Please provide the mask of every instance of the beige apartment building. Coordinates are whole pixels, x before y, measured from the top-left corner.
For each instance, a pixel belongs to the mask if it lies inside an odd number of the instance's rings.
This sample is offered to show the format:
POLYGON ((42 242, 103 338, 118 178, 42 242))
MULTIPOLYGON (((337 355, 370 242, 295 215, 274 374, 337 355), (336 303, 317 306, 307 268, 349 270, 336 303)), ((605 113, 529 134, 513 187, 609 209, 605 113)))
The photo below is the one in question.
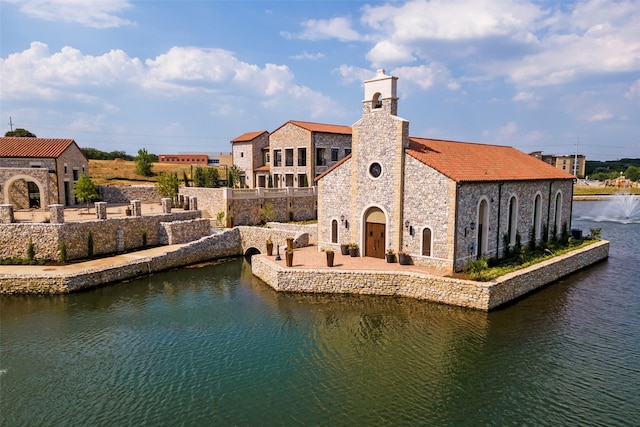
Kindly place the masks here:
POLYGON ((542 154, 542 151, 531 152, 530 155, 551 165, 559 169, 574 175, 579 178, 584 178, 586 171, 586 157, 580 154, 576 155, 548 155, 542 154))
POLYGON ((245 182, 249 188, 262 187, 282 188, 287 187, 307 187, 313 185, 314 179, 351 153, 351 127, 347 126, 298 121, 291 121, 285 123, 272 132, 262 131, 246 133, 232 140, 233 163, 245 172, 245 182))

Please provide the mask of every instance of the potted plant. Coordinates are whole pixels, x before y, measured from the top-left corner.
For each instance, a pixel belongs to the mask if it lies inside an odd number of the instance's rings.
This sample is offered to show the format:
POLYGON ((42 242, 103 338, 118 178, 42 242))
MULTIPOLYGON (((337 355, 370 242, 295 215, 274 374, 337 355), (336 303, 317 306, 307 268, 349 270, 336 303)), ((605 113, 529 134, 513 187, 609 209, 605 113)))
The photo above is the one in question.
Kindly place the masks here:
POLYGON ((233 216, 231 215, 227 215, 226 219, 227 227, 228 228, 233 228, 233 216))
POLYGON ((396 261, 396 256, 393 249, 392 248, 388 248, 390 249, 387 249, 385 257, 386 257, 386 262, 389 263, 395 263, 396 261))
POLYGON ((331 249, 326 249, 325 251, 326 255, 327 265, 329 267, 333 267, 334 263, 334 257, 335 255, 333 250, 331 249))
POLYGON ((125 209, 125 215, 127 216, 131 216, 132 214, 132 210, 130 206, 127 206, 125 209))
POLYGON ((289 249, 287 249, 285 253, 286 257, 286 266, 288 267, 292 267, 293 259, 293 250, 289 249))
POLYGON ((266 242, 267 255, 270 256, 272 256, 273 252, 273 242, 270 237, 269 237, 266 242))
POLYGON ((350 243, 349 246, 349 255, 352 257, 357 257, 358 255, 358 251, 359 247, 358 244, 354 243, 350 243))
POLYGON ((341 254, 344 255, 349 255, 349 245, 348 243, 344 243, 340 245, 341 250, 341 254))
POLYGON ((294 239, 292 237, 288 237, 287 239, 286 237, 287 246, 287 250, 293 250, 294 246, 293 247, 294 239))
POLYGON ((410 265, 411 261, 410 255, 406 252, 402 251, 399 251, 398 254, 398 260, 399 264, 404 265, 410 265))

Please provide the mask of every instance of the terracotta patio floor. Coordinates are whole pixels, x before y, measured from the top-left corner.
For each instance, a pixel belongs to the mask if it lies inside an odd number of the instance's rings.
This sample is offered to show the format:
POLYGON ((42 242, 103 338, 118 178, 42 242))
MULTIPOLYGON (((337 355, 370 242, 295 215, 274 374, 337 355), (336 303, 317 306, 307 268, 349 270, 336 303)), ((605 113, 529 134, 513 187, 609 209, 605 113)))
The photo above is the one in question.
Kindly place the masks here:
MULTIPOLYGON (((334 257, 334 265, 331 269, 344 270, 361 270, 384 271, 414 272, 442 277, 448 274, 448 272, 432 268, 422 267, 411 265, 401 265, 398 263, 387 263, 385 259, 381 259, 369 257, 351 257, 348 255, 343 255, 337 250, 334 257)), ((327 269, 326 256, 325 252, 319 252, 316 243, 303 248, 294 249, 293 268, 304 269, 327 269)), ((267 258, 272 262, 286 269, 285 252, 282 246, 280 250, 281 261, 276 261, 276 250, 274 247, 274 255, 267 258)))

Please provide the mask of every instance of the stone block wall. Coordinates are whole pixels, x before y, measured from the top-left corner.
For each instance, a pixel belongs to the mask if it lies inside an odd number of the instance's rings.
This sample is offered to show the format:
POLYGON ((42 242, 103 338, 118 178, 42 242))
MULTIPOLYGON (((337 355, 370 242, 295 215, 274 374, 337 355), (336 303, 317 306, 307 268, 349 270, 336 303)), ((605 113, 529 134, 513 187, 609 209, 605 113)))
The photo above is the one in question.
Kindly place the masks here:
POLYGON ((32 181, 36 183, 40 191, 40 207, 46 210, 46 206, 52 203, 58 203, 58 188, 53 174, 49 174, 49 169, 43 168, 14 167, 16 168, 0 168, 0 203, 10 203, 15 205, 15 209, 25 209, 29 208, 29 203, 27 187, 27 181, 32 181))
POLYGON ((202 238, 211 234, 210 219, 200 218, 191 220, 168 222, 160 222, 160 233, 159 240, 160 244, 167 245, 186 243, 202 238))
POLYGON ((151 185, 137 185, 133 186, 98 186, 102 201, 109 203, 119 204, 128 203, 133 200, 139 200, 144 203, 160 203, 161 198, 157 191, 156 187, 151 185))
POLYGON ((60 245, 64 242, 69 260, 85 258, 89 255, 89 233, 91 232, 93 240, 93 251, 94 255, 108 254, 142 248, 145 234, 146 236, 146 245, 151 246, 162 244, 160 237, 161 222, 183 221, 201 217, 201 211, 187 211, 168 214, 134 217, 119 217, 102 220, 94 220, 79 222, 71 222, 62 224, 30 223, 20 223, 4 224, 0 229, 0 240, 7 243, 0 246, 0 258, 26 258, 29 239, 33 242, 36 258, 58 260, 60 255, 60 245))

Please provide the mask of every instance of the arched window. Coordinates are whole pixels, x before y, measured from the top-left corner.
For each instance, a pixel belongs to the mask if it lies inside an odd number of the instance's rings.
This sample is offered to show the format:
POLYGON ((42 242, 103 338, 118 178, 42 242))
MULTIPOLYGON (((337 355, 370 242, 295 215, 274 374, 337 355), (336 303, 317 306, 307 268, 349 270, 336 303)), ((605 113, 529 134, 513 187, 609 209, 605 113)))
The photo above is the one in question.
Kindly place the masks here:
POLYGON ((486 255, 488 248, 488 234, 489 208, 488 203, 486 199, 482 199, 480 203, 478 208, 477 223, 477 258, 481 258, 482 256, 486 255))
POLYGON ((376 93, 373 97, 372 102, 372 107, 373 109, 377 109, 382 107, 382 103, 381 98, 380 100, 381 95, 380 93, 376 93))
POLYGON ((337 243, 338 241, 338 221, 334 219, 331 224, 331 242, 333 243, 337 243))
POLYGON ((559 191, 556 196, 555 204, 555 208, 554 223, 552 232, 554 236, 557 236, 559 232, 561 227, 562 215, 562 193, 559 191))
POLYGON ((510 245, 515 245, 516 236, 517 230, 517 200, 515 196, 510 197, 509 205, 508 228, 508 240, 510 245))
POLYGON ((427 228, 426 227, 423 231, 422 242, 422 255, 425 256, 431 256, 432 234, 431 229, 427 228))
POLYGON ((536 240, 540 239, 541 235, 541 195, 537 194, 534 201, 534 213, 533 222, 534 232, 534 236, 536 240))

